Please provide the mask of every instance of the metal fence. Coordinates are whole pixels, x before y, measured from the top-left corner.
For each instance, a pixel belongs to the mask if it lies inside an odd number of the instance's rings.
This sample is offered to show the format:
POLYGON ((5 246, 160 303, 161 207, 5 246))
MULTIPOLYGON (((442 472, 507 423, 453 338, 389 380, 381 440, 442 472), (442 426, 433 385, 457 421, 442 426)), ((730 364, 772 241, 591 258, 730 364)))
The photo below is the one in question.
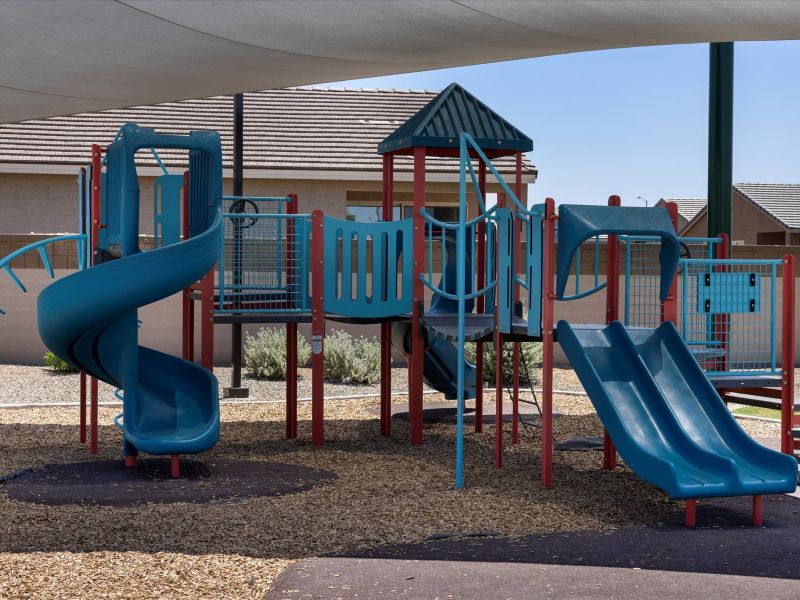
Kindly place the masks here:
MULTIPOLYGON (((716 238, 681 238, 681 257, 676 275, 678 317, 677 328, 702 367, 711 374, 775 375, 778 371, 776 364, 776 292, 779 260, 741 260, 713 259, 715 248, 721 241, 716 238)), ((660 263, 660 243, 657 239, 641 236, 619 236, 624 248, 625 273, 624 296, 624 323, 629 326, 656 327, 662 322, 662 307, 659 297, 660 263)))
POLYGON ((287 213, 291 198, 225 197, 223 203, 224 232, 220 249, 220 265, 218 285, 218 312, 237 313, 309 311, 310 307, 308 279, 310 236, 310 215, 287 213))

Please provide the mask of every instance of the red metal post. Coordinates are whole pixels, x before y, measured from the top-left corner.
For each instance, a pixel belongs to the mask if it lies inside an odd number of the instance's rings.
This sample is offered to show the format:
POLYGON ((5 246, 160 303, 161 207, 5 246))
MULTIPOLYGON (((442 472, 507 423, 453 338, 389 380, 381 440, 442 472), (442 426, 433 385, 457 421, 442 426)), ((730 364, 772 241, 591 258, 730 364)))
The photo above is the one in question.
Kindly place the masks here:
POLYGON ((322 211, 317 210, 312 213, 312 312, 312 443, 316 446, 322 446, 324 442, 324 343, 325 329, 324 296, 324 218, 322 211))
POLYGON ((763 525, 763 495, 753 495, 752 520, 752 524, 759 527, 763 525))
MULTIPOLYGON (((677 325, 677 273, 675 273, 672 279, 667 299, 662 303, 661 310, 661 322, 670 321, 677 325)), ((673 202, 669 202, 666 206, 674 228, 677 235, 679 226, 678 215, 678 209, 677 204, 673 202)))
POLYGON ((99 398, 98 379, 92 376, 90 379, 90 453, 94 455, 98 453, 98 418, 99 398))
MULTIPOLYGON (((100 230, 103 226, 100 220, 101 210, 101 191, 102 149, 98 144, 92 144, 92 153, 91 194, 91 229, 90 246, 91 250, 90 259, 91 265, 95 265, 99 257, 99 240, 100 230)), ((90 454, 97 454, 98 448, 98 380, 94 377, 90 377, 90 454)))
POLYGON ((421 212, 425 205, 426 151, 425 147, 414 147, 413 197, 414 203, 413 215, 412 292, 412 338, 411 355, 409 359, 409 417, 411 429, 411 445, 423 444, 423 400, 422 396, 424 345, 421 328, 421 321, 424 298, 424 287, 420 277, 424 255, 425 233, 424 222, 421 212))
POLYGON ((782 352, 781 362, 782 368, 781 393, 781 451, 791 455, 794 451, 795 444, 792 434, 792 429, 795 424, 794 409, 794 393, 795 335, 795 259, 793 255, 786 255, 783 259, 782 288, 782 342, 781 346, 782 352))
POLYGON ((213 373, 214 347, 214 281, 213 283, 214 274, 213 267, 201 280, 201 365, 213 373))
MULTIPOLYGON (((617 236, 609 235, 607 239, 607 267, 606 324, 619 319, 619 245, 617 236)), ((616 449, 608 433, 604 428, 604 450, 603 469, 612 470, 616 467, 616 449)), ((620 197, 616 195, 611 195, 608 200, 608 206, 621 206, 620 197)))
MULTIPOLYGON (((499 329, 499 306, 495 307, 495 334, 494 338, 496 363, 495 364, 495 461, 497 470, 502 468, 503 456, 503 405, 504 363, 504 336, 499 329)), ((505 193, 500 192, 497 196, 497 207, 504 208, 506 203, 505 193)), ((496 274, 500 272, 499 252, 495 251, 496 262, 495 269, 496 274)), ((495 293, 495 297, 499 302, 499 293, 495 293)), ((498 235, 495 240, 500 240, 498 235)))
MULTIPOLYGON (((477 433, 482 432, 483 420, 484 372, 484 342, 476 342, 476 358, 475 367, 476 379, 475 418, 474 428, 477 433)), ((481 220, 477 226, 477 277, 476 288, 480 289, 486 286, 486 220, 481 220)), ((485 202, 486 194, 486 164, 480 159, 478 176, 479 184, 479 190, 485 202)), ((476 313, 485 313, 485 298, 482 294, 476 301, 476 313)))
POLYGON ((549 488, 553 486, 552 461, 553 456, 552 421, 554 348, 553 329, 554 314, 555 232, 555 222, 557 218, 555 211, 555 204, 553 198, 546 198, 545 203, 545 213, 543 243, 544 250, 543 264, 542 316, 543 356, 542 391, 542 415, 541 482, 544 487, 549 488))
MULTIPOLYGON (((182 293, 182 358, 190 361, 194 361, 193 344, 194 330, 193 307, 193 302, 190 296, 190 288, 186 287, 182 293)), ((183 177, 182 200, 182 236, 183 240, 189 239, 189 172, 185 171, 183 177)))
POLYGON ((82 444, 86 443, 86 419, 87 397, 87 376, 85 372, 80 372, 80 426, 80 443, 82 444))
POLYGON ((685 516, 685 525, 689 527, 696 527, 696 515, 697 499, 686 499, 685 516))
POLYGON ((180 460, 178 454, 171 454, 171 477, 175 479, 180 478, 180 460))
MULTIPOLYGON (((512 444, 517 444, 519 440, 519 388, 520 366, 520 354, 521 348, 519 342, 513 342, 512 373, 512 444)), ((521 241, 521 221, 516 218, 516 207, 512 207, 512 217, 514 241, 514 246, 512 277, 516 278, 520 271, 521 241)), ((515 187, 514 192, 518 200, 522 203, 522 152, 517 152, 515 156, 515 187)), ((520 300, 520 288, 512 278, 513 302, 515 312, 520 300)))
MULTIPOLYGON (((380 429, 382 436, 391 436, 391 410, 392 398, 391 394, 392 386, 391 382, 392 364, 392 344, 391 340, 392 322, 381 322, 380 328, 381 332, 381 371, 380 394, 380 429)), ((383 155, 382 206, 382 217, 384 221, 393 221, 393 156, 390 152, 383 155)), ((396 257, 387 255, 387 261, 395 261, 396 257)))
MULTIPOLYGON (((297 359, 297 323, 286 323, 286 439, 295 439, 297 435, 297 383, 298 377, 297 372, 298 368, 297 359)), ((286 236, 287 241, 286 258, 287 285, 289 290, 295 290, 295 262, 294 251, 296 224, 293 218, 287 219, 286 236)), ((287 214, 298 214, 298 197, 294 194, 290 194, 287 209, 287 214)), ((296 308, 293 297, 287 297, 287 308, 296 308)))

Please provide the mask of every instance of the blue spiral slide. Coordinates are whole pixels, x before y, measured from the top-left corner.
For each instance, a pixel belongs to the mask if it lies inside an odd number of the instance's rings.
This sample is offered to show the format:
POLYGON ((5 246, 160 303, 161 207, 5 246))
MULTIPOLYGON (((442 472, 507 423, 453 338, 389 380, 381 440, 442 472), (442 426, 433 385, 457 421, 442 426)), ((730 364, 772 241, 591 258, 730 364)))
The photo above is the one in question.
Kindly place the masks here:
POLYGON ((124 454, 134 457, 139 451, 156 455, 199 453, 212 447, 219 439, 219 405, 217 380, 213 374, 196 364, 138 345, 137 309, 174 294, 203 277, 218 260, 222 223, 218 208, 221 195, 221 168, 218 133, 205 132, 182 136, 159 136, 151 130, 130 125, 117 142, 108 147, 109 163, 103 187, 109 241, 114 237, 114 214, 119 214, 118 242, 122 257, 74 274, 51 284, 40 295, 38 301, 38 320, 40 336, 49 349, 73 366, 109 384, 124 389, 124 454), (193 237, 173 245, 144 252, 138 249, 138 188, 133 157, 137 149, 152 146, 190 149, 190 173, 193 208, 197 207, 191 223, 193 237), (193 164, 204 168, 193 170, 193 164))

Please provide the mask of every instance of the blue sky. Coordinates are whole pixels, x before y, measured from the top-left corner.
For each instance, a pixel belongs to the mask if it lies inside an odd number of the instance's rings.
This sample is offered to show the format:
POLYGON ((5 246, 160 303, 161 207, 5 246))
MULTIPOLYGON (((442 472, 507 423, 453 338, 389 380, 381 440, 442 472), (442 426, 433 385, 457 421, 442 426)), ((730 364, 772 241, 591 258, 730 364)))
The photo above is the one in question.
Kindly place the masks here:
MULTIPOLYGON (((334 83, 349 86, 441 89, 453 81, 457 81, 534 139, 534 150, 529 156, 540 171, 539 181, 530 189, 530 199, 538 200, 550 195, 559 202, 604 203, 610 194, 620 194, 625 204, 653 203, 663 197, 706 197, 708 82, 708 45, 686 45, 591 52, 334 83)), ((800 183, 800 42, 738 42, 735 47, 734 182, 800 183)))

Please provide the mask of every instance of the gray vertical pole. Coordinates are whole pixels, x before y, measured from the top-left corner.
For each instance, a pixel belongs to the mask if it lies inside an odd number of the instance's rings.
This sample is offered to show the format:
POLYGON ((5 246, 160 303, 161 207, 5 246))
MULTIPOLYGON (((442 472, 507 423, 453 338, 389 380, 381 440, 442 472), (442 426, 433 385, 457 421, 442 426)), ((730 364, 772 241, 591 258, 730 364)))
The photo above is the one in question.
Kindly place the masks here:
MULTIPOLYGON (((233 180, 232 191, 234 196, 243 196, 243 136, 244 100, 243 93, 234 95, 233 109, 233 180)), ((248 398, 249 390, 241 386, 242 363, 243 359, 242 338, 242 323, 232 323, 232 368, 231 387, 224 390, 224 397, 248 398)))
POLYGON ((707 224, 709 237, 716 237, 721 233, 727 234, 732 240, 732 161, 733 139, 734 48, 733 42, 710 43, 709 84, 708 178, 708 197, 707 224))

